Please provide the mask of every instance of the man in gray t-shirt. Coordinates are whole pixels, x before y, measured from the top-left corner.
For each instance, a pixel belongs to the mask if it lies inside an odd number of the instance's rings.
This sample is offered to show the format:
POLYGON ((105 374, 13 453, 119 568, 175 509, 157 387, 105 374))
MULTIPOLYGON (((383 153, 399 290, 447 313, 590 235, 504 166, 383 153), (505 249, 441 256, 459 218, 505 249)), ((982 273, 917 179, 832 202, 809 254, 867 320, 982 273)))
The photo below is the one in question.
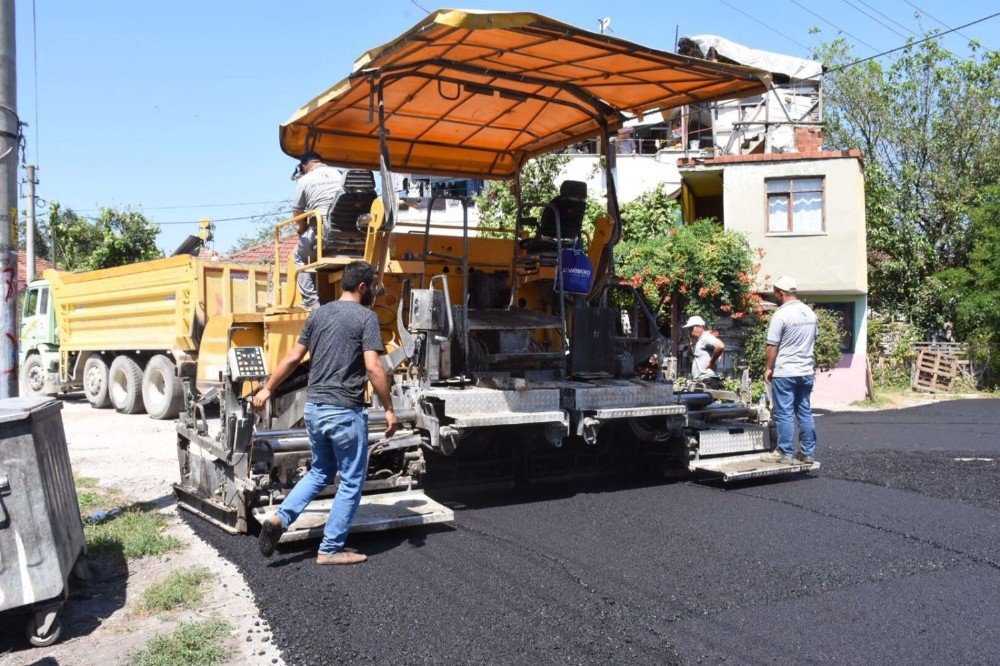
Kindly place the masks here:
POLYGON ((389 379, 381 364, 382 339, 377 316, 368 308, 373 304, 377 287, 377 272, 371 264, 357 260, 345 266, 341 282, 344 292, 339 300, 325 304, 309 316, 298 341, 277 366, 253 400, 255 409, 263 409, 275 389, 294 371, 308 352, 310 360, 305 419, 312 449, 312 467, 286 497, 276 515, 261 524, 260 551, 269 558, 283 532, 293 523, 320 491, 334 483, 339 472, 340 480, 317 557, 317 564, 351 564, 366 561, 365 555, 344 550, 346 535, 359 504, 367 470, 368 435, 367 416, 364 407, 364 391, 367 377, 385 411, 386 437, 391 436, 399 426, 390 396, 389 379))
POLYGON ((814 382, 814 346, 818 331, 818 321, 814 312, 797 298, 797 284, 790 277, 781 277, 774 281, 774 293, 779 307, 772 316, 767 335, 765 381, 771 383, 773 402, 773 415, 777 428, 777 449, 763 456, 766 461, 787 463, 813 463, 816 442, 815 422, 811 411, 810 398, 814 382), (796 422, 799 430, 800 451, 796 455, 793 441, 796 422))
MULTIPOLYGON (((324 164, 317 153, 309 151, 301 157, 292 214, 297 216, 309 210, 319 210, 325 217, 331 205, 337 201, 343 191, 345 176, 342 170, 324 164)), ((299 241, 294 258, 297 269, 316 260, 317 231, 314 225, 310 224, 305 220, 301 220, 296 224, 299 241)), ((311 311, 319 305, 314 274, 298 272, 297 282, 302 299, 302 306, 311 311)))

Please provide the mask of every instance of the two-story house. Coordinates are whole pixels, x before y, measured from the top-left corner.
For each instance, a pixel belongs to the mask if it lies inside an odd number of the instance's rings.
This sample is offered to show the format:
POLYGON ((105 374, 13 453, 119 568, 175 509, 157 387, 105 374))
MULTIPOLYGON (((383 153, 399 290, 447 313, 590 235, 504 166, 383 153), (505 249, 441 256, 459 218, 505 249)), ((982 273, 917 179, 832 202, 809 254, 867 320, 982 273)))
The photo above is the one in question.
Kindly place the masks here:
POLYGON ((754 154, 682 159, 678 162, 682 178, 681 202, 685 220, 715 216, 726 228, 745 233, 752 247, 762 249, 759 291, 770 292, 772 280, 783 274, 793 277, 798 284, 800 296, 814 306, 836 311, 843 322, 842 361, 837 367, 817 374, 816 401, 847 402, 865 397, 866 351, 867 269, 863 164, 859 149, 844 151, 804 150, 800 152, 754 154))

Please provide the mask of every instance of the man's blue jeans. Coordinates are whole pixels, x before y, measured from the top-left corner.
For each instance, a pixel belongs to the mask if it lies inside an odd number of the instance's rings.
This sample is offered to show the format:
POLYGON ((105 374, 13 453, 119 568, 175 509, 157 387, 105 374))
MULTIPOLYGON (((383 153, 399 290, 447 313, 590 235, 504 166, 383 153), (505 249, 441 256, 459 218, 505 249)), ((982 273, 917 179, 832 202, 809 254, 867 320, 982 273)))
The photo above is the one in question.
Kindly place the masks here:
POLYGON ((814 375, 793 377, 772 377, 773 415, 777 428, 778 448, 788 456, 794 455, 794 431, 797 420, 801 453, 810 456, 814 455, 816 440, 815 424, 810 404, 810 398, 814 382, 814 375))
POLYGON ((307 403, 304 410, 306 425, 312 448, 312 465, 310 470, 295 486, 283 502, 277 514, 286 528, 293 523, 318 493, 334 482, 339 471, 340 481, 319 549, 319 553, 333 553, 343 549, 348 530, 359 505, 367 469, 368 443, 368 418, 363 409, 350 409, 328 405, 307 403))

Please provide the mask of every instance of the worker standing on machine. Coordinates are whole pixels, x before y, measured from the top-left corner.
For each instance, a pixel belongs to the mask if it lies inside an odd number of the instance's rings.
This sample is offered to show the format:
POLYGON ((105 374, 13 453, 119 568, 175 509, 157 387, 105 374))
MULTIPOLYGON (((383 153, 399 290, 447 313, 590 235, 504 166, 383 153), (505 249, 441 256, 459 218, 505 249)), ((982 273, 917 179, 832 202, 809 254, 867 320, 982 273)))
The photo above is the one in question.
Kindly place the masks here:
POLYGON ((818 331, 818 320, 812 309, 798 299, 796 282, 791 277, 783 276, 775 280, 773 287, 775 298, 779 306, 772 316, 767 335, 765 381, 771 383, 773 400, 773 415, 777 428, 777 449, 761 457, 769 462, 813 464, 816 441, 815 421, 811 410, 810 399, 814 383, 814 346, 818 331), (796 421, 798 426, 800 451, 795 455, 794 436, 796 421))
POLYGON ((307 398, 304 414, 312 450, 312 467, 286 497, 276 514, 262 522, 259 543, 261 552, 266 558, 271 556, 281 536, 319 492, 334 482, 339 471, 340 480, 318 553, 317 564, 343 565, 364 562, 368 556, 344 549, 344 543, 351 523, 359 505, 367 473, 368 451, 368 421, 364 403, 366 374, 385 411, 386 437, 393 435, 399 424, 392 405, 389 380, 378 355, 383 349, 378 318, 370 308, 375 300, 377 272, 371 264, 356 260, 344 268, 342 280, 343 293, 339 300, 327 303, 310 315, 297 342, 275 369, 253 400, 254 409, 263 409, 273 392, 298 367, 308 351, 311 357, 307 398))
MULTIPOLYGON (((300 162, 293 177, 297 182, 295 197, 293 204, 293 215, 298 216, 309 210, 318 210, 325 216, 343 192, 345 178, 344 171, 324 164, 317 152, 309 151, 301 156, 300 162)), ((317 229, 309 220, 303 219, 296 222, 296 229, 299 236, 299 240, 294 257, 297 273, 297 282, 304 308, 311 311, 320 306, 315 281, 315 274, 302 272, 301 267, 316 260, 317 240, 317 229)))
POLYGON ((722 388, 721 380, 716 371, 717 363, 725 348, 725 344, 717 337, 706 330, 706 323, 702 317, 696 315, 690 317, 683 328, 689 329, 693 345, 692 354, 692 377, 694 381, 702 383, 709 389, 718 390, 722 388))

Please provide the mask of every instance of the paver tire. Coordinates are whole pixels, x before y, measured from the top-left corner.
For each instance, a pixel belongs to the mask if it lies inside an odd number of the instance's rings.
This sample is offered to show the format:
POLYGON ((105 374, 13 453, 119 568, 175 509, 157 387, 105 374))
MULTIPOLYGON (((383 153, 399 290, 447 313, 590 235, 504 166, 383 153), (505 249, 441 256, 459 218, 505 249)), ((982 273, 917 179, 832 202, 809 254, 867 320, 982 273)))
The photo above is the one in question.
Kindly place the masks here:
POLYGON ((21 380, 20 385, 21 391, 21 395, 28 396, 44 396, 43 390, 45 382, 45 369, 41 357, 37 354, 33 354, 26 359, 21 371, 21 380))
POLYGON ((145 409, 142 397, 142 385, 143 371, 135 360, 126 356, 117 356, 112 363, 109 373, 108 387, 112 403, 118 412, 128 414, 135 414, 142 413, 145 409))
POLYGON ((181 410, 183 403, 182 385, 176 371, 176 366, 169 358, 163 355, 155 355, 148 363, 142 377, 142 397, 146 410, 150 417, 163 420, 175 418, 181 410))
POLYGON ((85 362, 83 374, 83 385, 85 396, 93 408, 104 409, 112 407, 109 391, 109 370, 107 364, 100 356, 92 356, 85 362))

